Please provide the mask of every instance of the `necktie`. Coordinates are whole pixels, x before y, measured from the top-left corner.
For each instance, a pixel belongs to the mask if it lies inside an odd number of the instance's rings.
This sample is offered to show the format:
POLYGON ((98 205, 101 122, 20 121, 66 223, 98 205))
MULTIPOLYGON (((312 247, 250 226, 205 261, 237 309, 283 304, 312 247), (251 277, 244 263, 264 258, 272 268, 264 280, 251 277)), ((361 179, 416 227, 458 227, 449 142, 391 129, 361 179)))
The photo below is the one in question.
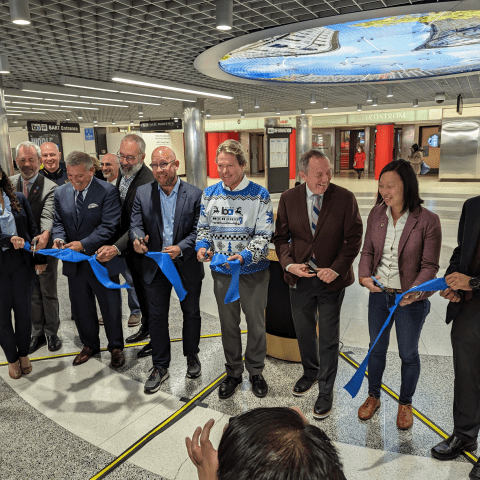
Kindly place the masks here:
POLYGON ((83 191, 79 191, 77 195, 76 204, 77 220, 80 216, 80 215, 83 205, 84 200, 83 195, 83 191))
POLYGON ((28 198, 28 184, 31 183, 27 180, 23 180, 23 193, 26 198, 28 198))
MULTIPOLYGON (((321 195, 314 195, 315 199, 314 200, 312 212, 312 220, 311 227, 312 233, 314 236, 316 228, 323 198, 323 196, 321 195)), ((310 263, 314 265, 312 265, 315 269, 317 265, 315 260, 315 256, 316 255, 312 254, 310 263)))

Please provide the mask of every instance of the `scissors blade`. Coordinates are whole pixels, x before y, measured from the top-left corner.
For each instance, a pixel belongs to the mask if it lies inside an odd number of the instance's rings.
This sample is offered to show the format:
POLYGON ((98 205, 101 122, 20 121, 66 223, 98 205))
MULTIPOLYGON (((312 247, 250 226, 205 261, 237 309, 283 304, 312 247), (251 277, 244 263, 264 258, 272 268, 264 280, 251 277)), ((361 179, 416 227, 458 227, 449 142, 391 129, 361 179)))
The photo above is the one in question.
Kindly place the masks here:
POLYGON ((34 238, 33 243, 33 256, 35 256, 36 251, 36 247, 37 243, 36 238, 34 238))

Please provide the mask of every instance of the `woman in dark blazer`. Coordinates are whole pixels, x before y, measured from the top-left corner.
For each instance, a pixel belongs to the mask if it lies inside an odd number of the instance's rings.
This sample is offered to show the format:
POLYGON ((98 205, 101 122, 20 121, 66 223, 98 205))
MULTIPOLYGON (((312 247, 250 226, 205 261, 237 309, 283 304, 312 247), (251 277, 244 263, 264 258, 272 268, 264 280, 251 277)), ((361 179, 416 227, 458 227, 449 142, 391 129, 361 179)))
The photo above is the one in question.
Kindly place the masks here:
MULTIPOLYGON (((24 195, 16 191, 0 165, 0 344, 9 363, 9 374, 11 378, 18 379, 24 374, 29 374, 32 370, 28 355, 31 332, 31 300, 35 275, 34 257, 24 249, 25 241, 31 242, 38 233, 34 218, 29 204, 24 195), (15 319, 15 330, 12 324, 10 312, 13 308, 15 319)), ((38 265, 37 270, 43 271, 46 265, 38 265)))
MULTIPOLYGON (((376 205, 369 214, 365 238, 359 266, 359 283, 370 290, 368 319, 370 339, 370 345, 374 342, 396 299, 397 294, 434 278, 438 272, 441 243, 441 225, 437 215, 421 207, 417 178, 410 164, 402 159, 387 164, 380 174, 376 205), (374 281, 370 276, 375 276, 381 286, 374 281)), ((386 361, 391 326, 395 322, 399 352, 402 361, 401 384, 397 422, 398 429, 408 429, 413 425, 412 400, 420 373, 420 361, 418 351, 419 338, 426 317, 430 310, 430 303, 427 299, 432 293, 418 293, 406 294, 396 310, 390 323, 380 338, 371 354, 368 366, 369 396, 358 411, 359 418, 367 421, 380 406, 381 383, 386 361)))

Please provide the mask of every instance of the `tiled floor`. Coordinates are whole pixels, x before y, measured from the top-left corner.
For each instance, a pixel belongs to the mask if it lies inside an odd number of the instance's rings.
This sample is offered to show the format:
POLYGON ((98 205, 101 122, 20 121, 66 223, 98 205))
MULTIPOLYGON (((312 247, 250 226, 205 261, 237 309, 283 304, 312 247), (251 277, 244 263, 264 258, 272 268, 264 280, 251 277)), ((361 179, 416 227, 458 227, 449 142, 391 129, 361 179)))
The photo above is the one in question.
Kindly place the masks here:
MULTIPOLYGON (((110 355, 105 351, 81 367, 71 366, 73 356, 35 362, 32 374, 14 382, 8 376, 7 367, 0 365, 0 436, 3 446, 0 450, 0 476, 1 480, 82 479, 91 478, 141 437, 160 424, 224 371, 221 338, 215 337, 201 340, 202 377, 195 380, 185 379, 186 368, 181 342, 172 343, 172 361, 170 377, 156 394, 147 397, 143 392, 143 384, 151 367, 151 358, 136 359, 138 347, 126 348, 126 365, 117 372, 109 367, 110 355)), ((261 405, 300 406, 310 420, 325 430, 339 448, 348 480, 365 479, 466 479, 472 465, 462 458, 452 462, 439 462, 430 458, 429 450, 441 437, 417 419, 411 431, 401 432, 395 426, 397 403, 387 395, 383 395, 381 408, 370 422, 359 422, 356 412, 366 395, 366 381, 356 399, 352 399, 343 388, 355 369, 341 358, 335 389, 334 411, 328 419, 317 423, 310 413, 316 396, 314 389, 304 398, 291 396, 292 383, 302 374, 300 365, 267 357, 265 375, 270 387, 269 396, 260 400, 252 394, 247 374, 235 395, 226 401, 220 401, 216 392, 207 397, 203 403, 156 437, 105 478, 116 479, 146 479, 195 480, 195 471, 186 454, 184 438, 212 417, 217 421, 212 433, 214 445, 218 443, 224 425, 230 416, 261 405)), ((431 299, 432 309, 423 329, 420 344, 422 371, 413 405, 448 434, 452 428, 453 373, 449 329, 444 320, 446 302, 436 294, 431 299)), ((480 185, 473 183, 443 183, 432 177, 421 177, 420 184, 425 206, 438 214, 442 220, 443 242, 440 275, 444 272, 456 241, 456 233, 463 201, 480 191, 480 185)), ((362 360, 368 347, 366 290, 355 284, 347 289, 341 317, 341 339, 344 351, 358 361, 362 360)), ((333 181, 355 192, 365 222, 375 194, 376 182, 371 178, 357 180, 354 173, 337 176, 333 181)), ((79 351, 80 344, 74 324, 71 320, 65 278, 60 275, 61 331, 64 352, 79 351)), ((207 272, 202 291, 202 335, 220 332, 211 278, 207 272)), ((399 390, 399 361, 393 328, 384 382, 395 391, 399 390)), ((178 301, 173 298, 170 319, 171 338, 181 337, 181 312, 178 301)), ((125 326, 127 317, 126 293, 123 297, 125 326)), ((44 347, 33 356, 49 355, 44 347)), ((278 204, 279 194, 274 194, 274 205, 278 204)), ((127 335, 136 330, 124 327, 127 335)), ((0 351, 0 362, 5 359, 0 351)))

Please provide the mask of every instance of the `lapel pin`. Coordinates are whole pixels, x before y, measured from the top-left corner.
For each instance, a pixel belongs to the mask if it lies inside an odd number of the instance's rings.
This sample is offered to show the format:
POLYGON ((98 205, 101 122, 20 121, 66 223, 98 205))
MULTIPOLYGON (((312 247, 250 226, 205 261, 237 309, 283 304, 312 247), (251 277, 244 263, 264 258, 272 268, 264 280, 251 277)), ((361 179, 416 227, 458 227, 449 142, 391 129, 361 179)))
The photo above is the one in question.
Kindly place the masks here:
POLYGON ((384 223, 382 221, 381 226, 382 229, 384 227, 384 223))

